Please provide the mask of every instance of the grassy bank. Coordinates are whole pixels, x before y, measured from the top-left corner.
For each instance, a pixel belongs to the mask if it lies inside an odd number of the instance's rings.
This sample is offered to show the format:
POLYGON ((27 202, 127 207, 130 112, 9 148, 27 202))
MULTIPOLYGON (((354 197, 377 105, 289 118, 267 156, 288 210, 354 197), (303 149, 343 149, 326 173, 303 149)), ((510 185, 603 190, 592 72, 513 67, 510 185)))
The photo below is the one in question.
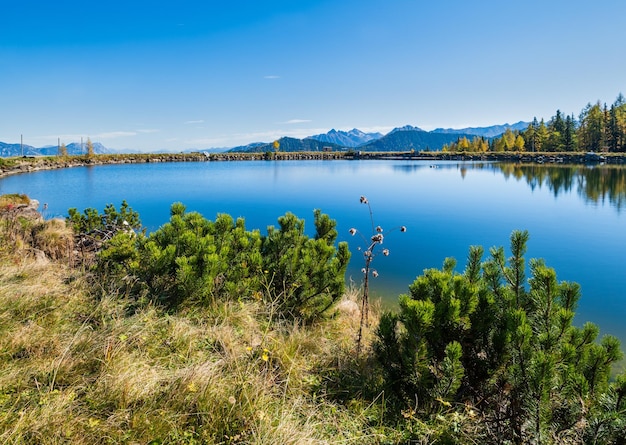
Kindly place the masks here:
POLYGON ((623 356, 617 338, 598 336, 599 328, 589 322, 581 328, 571 325, 580 291, 577 283, 557 282, 556 273, 541 260, 529 260, 530 276, 525 280, 526 231, 511 234, 511 259, 495 247, 486 259, 480 246, 472 246, 464 272, 457 272, 455 259, 446 259, 442 269, 428 269, 412 283, 393 313, 372 308, 369 325, 363 326, 358 302, 362 289, 345 289, 342 282, 350 252, 336 240, 335 222, 316 211, 314 239, 302 234, 302 222, 291 213, 279 218, 279 228, 269 228, 266 236, 245 229, 242 221, 223 214, 213 222, 177 203, 172 205, 170 222, 148 236, 133 230, 141 226, 137 216, 124 202, 120 209, 71 211, 68 220, 43 220, 30 199, 23 195, 4 195, 0 205, 0 444, 395 444, 418 443, 457 444, 611 444, 626 443, 626 374, 610 377, 612 366, 623 356))
POLYGON ((322 376, 336 374, 342 367, 355 365, 351 357, 353 322, 347 315, 316 329, 301 329, 296 326, 267 325, 261 308, 251 304, 224 303, 204 310, 167 314, 154 307, 135 308, 131 302, 117 295, 95 300, 80 277, 61 266, 29 260, 13 261, 4 258, 0 273, 0 301, 2 321, 0 399, 3 414, 0 420, 0 442, 9 444, 62 443, 84 444, 107 443, 247 443, 269 444, 338 443, 345 442, 376 443, 375 434, 369 431, 367 412, 377 407, 343 406, 318 393, 322 376))
POLYGON ((0 270, 0 442, 8 444, 93 444, 110 443, 155 444, 242 443, 259 444, 378 443, 384 435, 377 433, 375 418, 384 399, 373 402, 350 396, 351 403, 345 404, 346 393, 363 386, 366 363, 354 357, 354 337, 359 325, 352 291, 346 294, 334 319, 308 327, 272 318, 261 301, 219 301, 207 306, 190 306, 171 312, 152 304, 141 304, 94 281, 88 269, 73 266, 71 247, 51 261, 52 240, 66 239, 67 227, 61 222, 52 223, 11 212, 25 197, 15 196, 2 204, 0 270), (31 233, 42 233, 46 225, 48 243, 36 243, 31 233))

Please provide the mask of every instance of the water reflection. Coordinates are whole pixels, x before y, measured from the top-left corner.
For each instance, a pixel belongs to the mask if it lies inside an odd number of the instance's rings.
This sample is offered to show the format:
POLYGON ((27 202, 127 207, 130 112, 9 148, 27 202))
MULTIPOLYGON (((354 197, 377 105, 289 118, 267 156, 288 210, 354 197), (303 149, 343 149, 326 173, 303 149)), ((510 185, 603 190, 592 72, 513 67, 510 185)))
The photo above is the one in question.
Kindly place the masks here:
POLYGON ((405 173, 413 173, 423 169, 431 168, 449 170, 458 170, 461 178, 465 179, 473 171, 491 171, 495 174, 502 174, 506 180, 524 181, 532 191, 543 189, 549 190, 555 198, 560 195, 575 192, 585 203, 594 205, 603 204, 609 204, 620 213, 626 206, 626 167, 617 165, 550 165, 485 162, 435 162, 433 163, 421 163, 398 165, 393 166, 394 171, 405 173))
POLYGON ((609 203, 620 213, 626 201, 626 168, 612 165, 591 166, 531 165, 509 164, 491 164, 497 169, 502 172, 506 179, 513 177, 517 180, 524 180, 532 190, 545 187, 556 197, 563 193, 568 193, 575 191, 585 202, 595 204, 609 203))
POLYGON ((459 169, 463 177, 467 169, 479 170, 486 169, 493 169, 495 163, 491 162, 463 162, 449 161, 417 162, 411 161, 404 164, 393 164, 392 168, 394 172, 409 173, 413 173, 425 169, 459 169))
POLYGON ((458 170, 462 180, 473 171, 491 171, 497 174, 502 174, 506 180, 524 181, 532 191, 545 188, 551 192, 554 197, 575 192, 588 204, 609 204, 620 213, 626 205, 626 168, 618 165, 550 165, 485 162, 457 162, 442 161, 438 162, 421 162, 392 165, 393 172, 411 174, 426 169, 458 170))

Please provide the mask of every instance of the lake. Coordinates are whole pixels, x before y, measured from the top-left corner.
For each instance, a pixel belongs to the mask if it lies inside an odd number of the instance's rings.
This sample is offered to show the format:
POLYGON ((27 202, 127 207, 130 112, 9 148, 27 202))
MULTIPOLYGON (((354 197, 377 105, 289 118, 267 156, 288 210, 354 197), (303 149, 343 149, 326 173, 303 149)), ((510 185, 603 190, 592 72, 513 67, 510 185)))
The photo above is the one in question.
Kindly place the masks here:
POLYGON ((363 245, 359 236, 351 237, 348 230, 354 227, 369 239, 372 229, 368 207, 358 201, 362 194, 369 200, 375 225, 383 227, 389 256, 378 255, 371 265, 380 275, 372 281, 372 292, 389 304, 394 304, 399 294, 408 292, 408 285, 426 268, 440 268, 444 259, 450 256, 457 258, 459 271, 463 271, 469 245, 504 246, 508 250, 509 236, 514 229, 528 230, 530 234, 526 259, 543 257, 548 265, 555 268, 559 280, 576 281, 583 287, 575 322, 592 321, 600 326, 602 332, 616 335, 626 344, 624 273, 626 254, 625 206, 626 202, 626 168, 613 166, 578 167, 555 165, 525 166, 495 163, 466 163, 454 161, 253 161, 107 165, 35 172, 0 179, 0 194, 23 193, 48 205, 44 217, 65 216, 70 206, 82 210, 91 206, 101 211, 109 202, 118 207, 124 199, 137 211, 148 230, 153 230, 168 221, 170 204, 180 202, 212 220, 219 212, 245 218, 247 229, 259 228, 263 234, 268 225, 277 225, 277 218, 289 210, 307 221, 308 234, 313 232, 313 210, 318 208, 336 220, 341 240, 349 241, 352 258, 347 278, 359 285, 363 263, 358 247, 363 245), (390 229, 406 225, 406 234, 390 229))

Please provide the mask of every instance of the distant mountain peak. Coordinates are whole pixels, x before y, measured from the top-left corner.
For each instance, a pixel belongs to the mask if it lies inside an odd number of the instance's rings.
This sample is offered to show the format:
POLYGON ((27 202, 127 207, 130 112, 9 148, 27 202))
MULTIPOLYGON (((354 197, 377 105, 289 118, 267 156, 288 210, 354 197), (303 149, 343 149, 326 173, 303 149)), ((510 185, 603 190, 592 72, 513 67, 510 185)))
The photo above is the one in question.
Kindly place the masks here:
POLYGON ((373 140, 380 139, 383 135, 379 133, 365 133, 362 131, 355 128, 347 132, 341 130, 331 129, 328 133, 315 135, 307 137, 306 139, 311 139, 326 143, 331 143, 346 147, 353 148, 367 143, 373 140))
MULTIPOLYGON (((59 147, 56 145, 48 145, 41 147, 35 147, 27 145, 15 144, 9 144, 0 142, 0 156, 4 157, 25 155, 28 156, 53 156, 58 154, 59 147)), ((81 143, 77 142, 66 144, 67 153, 71 155, 80 155, 86 153, 86 142, 81 143)), ((98 142, 93 142, 94 153, 101 154, 111 153, 114 152, 98 142)))
POLYGON ((529 124, 526 122, 520 121, 514 124, 510 124, 506 123, 501 125, 494 125, 486 127, 471 127, 459 129, 446 128, 448 129, 438 128, 432 131, 433 133, 456 134, 462 134, 487 137, 495 137, 505 133, 508 128, 513 131, 518 130, 523 130, 527 128, 529 124))
POLYGON ((421 128, 409 125, 404 125, 406 126, 394 128, 390 133, 392 133, 402 131, 425 131, 421 129, 421 128))
MULTIPOLYGON (((82 143, 78 142, 73 142, 66 145, 69 154, 81 154, 86 153, 87 149, 87 143, 85 142, 82 143)), ((92 142, 93 149, 95 154, 101 154, 110 153, 110 151, 102 144, 98 142, 92 142)), ((56 151, 56 145, 54 148, 56 151)))

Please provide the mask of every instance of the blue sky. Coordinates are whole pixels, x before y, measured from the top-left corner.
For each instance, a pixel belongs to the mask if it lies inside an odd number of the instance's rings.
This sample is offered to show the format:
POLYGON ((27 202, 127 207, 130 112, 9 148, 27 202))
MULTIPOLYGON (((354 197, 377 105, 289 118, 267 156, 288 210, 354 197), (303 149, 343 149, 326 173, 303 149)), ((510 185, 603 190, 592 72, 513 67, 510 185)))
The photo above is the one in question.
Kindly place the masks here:
POLYGON ((160 2, 137 0, 98 2, 66 0, 48 1, 21 0, 0 5, 0 142, 20 142, 33 146, 56 145, 58 137, 65 144, 88 137, 111 148, 139 151, 176 151, 234 146, 259 141, 269 142, 282 136, 303 137, 336 129, 384 132, 408 124, 426 129, 493 125, 554 116, 556 109, 577 115, 588 102, 612 103, 620 92, 626 94, 626 47, 624 36, 625 1, 619 0, 532 0, 523 2, 450 0, 429 1, 403 0, 195 1, 160 2))

